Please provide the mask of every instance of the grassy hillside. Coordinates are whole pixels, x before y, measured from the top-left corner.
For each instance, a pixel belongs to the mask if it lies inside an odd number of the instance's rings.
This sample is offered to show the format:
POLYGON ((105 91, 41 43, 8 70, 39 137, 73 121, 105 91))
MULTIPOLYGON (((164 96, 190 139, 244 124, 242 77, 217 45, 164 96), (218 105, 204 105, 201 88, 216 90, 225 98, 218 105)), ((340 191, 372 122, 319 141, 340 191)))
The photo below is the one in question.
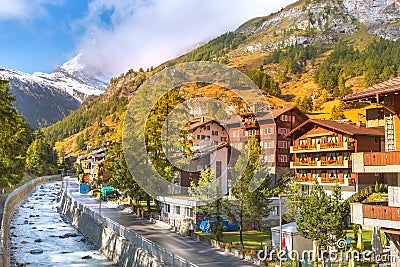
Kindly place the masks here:
MULTIPOLYGON (((363 89, 370 85, 400 75, 400 41, 395 42, 378 39, 367 31, 366 26, 354 20, 348 26, 350 30, 333 30, 335 21, 343 18, 340 8, 340 2, 308 1, 299 1, 278 12, 265 17, 255 18, 245 23, 234 32, 225 33, 202 46, 180 57, 162 64, 151 71, 141 72, 130 70, 116 78, 112 79, 111 84, 103 95, 88 100, 76 111, 71 113, 68 117, 44 130, 46 137, 56 143, 57 150, 63 150, 68 154, 79 154, 78 139, 83 139, 86 146, 94 147, 106 141, 117 139, 126 106, 137 88, 152 75, 168 66, 184 62, 205 60, 228 65, 246 73, 263 91, 271 107, 282 107, 295 104, 296 99, 308 97, 313 101, 314 109, 309 113, 310 117, 330 119, 332 107, 340 105, 340 99, 346 94, 363 89), (318 13, 317 3, 322 4, 326 13, 318 13), (291 12, 292 8, 297 8, 295 12, 291 12), (325 21, 324 25, 318 21, 325 21)), ((191 84, 182 87, 181 92, 186 98, 203 96, 208 97, 215 97, 231 105, 233 95, 224 89, 215 85, 191 84)), ((359 114, 365 114, 365 109, 373 106, 363 105, 356 107, 345 106, 344 113, 346 118, 353 121, 364 120, 359 114)))

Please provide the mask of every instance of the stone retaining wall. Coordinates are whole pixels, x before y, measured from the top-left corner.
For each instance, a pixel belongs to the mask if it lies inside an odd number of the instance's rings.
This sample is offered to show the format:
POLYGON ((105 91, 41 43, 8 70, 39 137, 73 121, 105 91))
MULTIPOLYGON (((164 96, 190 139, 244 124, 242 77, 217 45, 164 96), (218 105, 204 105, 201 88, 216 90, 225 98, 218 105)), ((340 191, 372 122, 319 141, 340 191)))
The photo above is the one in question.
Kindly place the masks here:
POLYGON ((5 267, 10 265, 10 254, 9 250, 10 246, 9 241, 10 240, 9 233, 9 227, 10 221, 14 212, 26 199, 33 191, 35 191, 37 186, 42 183, 53 181, 62 179, 60 175, 54 175, 52 176, 46 176, 35 179, 18 188, 10 193, 7 198, 4 205, 4 209, 3 218, 1 224, 1 261, 1 266, 5 267))
POLYGON ((78 202, 67 194, 63 193, 61 201, 61 211, 82 234, 91 241, 94 245, 98 246, 103 254, 119 266, 132 266, 143 267, 152 266, 156 267, 161 266, 183 266, 194 267, 195 265, 187 261, 147 239, 137 234, 109 219, 101 216, 101 215, 78 202))

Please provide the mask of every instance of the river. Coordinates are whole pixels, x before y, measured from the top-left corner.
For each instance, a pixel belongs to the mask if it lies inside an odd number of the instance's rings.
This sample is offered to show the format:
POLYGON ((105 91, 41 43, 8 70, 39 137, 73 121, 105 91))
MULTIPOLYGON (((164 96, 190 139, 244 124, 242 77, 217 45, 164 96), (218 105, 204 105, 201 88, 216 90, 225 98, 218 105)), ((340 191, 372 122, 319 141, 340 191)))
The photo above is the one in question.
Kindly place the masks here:
POLYGON ((38 186, 37 189, 15 213, 10 225, 11 243, 11 266, 91 266, 114 266, 97 248, 89 243, 83 235, 82 235, 60 215, 58 211, 60 206, 59 197, 61 182, 53 182, 44 184, 38 186))

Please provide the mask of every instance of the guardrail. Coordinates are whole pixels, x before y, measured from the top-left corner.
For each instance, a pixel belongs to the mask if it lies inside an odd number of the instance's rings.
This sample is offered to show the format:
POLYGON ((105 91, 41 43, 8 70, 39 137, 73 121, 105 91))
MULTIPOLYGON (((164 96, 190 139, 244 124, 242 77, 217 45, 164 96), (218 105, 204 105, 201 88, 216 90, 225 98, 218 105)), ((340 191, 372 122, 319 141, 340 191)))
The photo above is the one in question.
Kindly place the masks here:
MULTIPOLYGON (((150 254, 158 259, 162 262, 167 266, 186 267, 196 267, 198 266, 188 261, 168 250, 162 247, 150 240, 138 234, 110 219, 101 215, 97 212, 79 202, 70 195, 67 194, 66 196, 71 200, 72 204, 80 210, 99 222, 105 226, 111 229, 116 233, 125 238, 133 244, 146 251, 150 254)), ((65 197, 65 190, 63 193, 65 197)))

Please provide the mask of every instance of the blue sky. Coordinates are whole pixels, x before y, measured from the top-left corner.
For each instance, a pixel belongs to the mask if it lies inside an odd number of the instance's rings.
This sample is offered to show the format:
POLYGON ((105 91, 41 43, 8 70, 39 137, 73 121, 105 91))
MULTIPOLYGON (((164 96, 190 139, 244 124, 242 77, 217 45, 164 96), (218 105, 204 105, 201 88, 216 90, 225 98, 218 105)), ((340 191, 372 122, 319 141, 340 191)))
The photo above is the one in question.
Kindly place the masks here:
POLYGON ((85 64, 113 75, 124 72, 131 68, 136 69, 143 67, 155 66, 188 51, 197 44, 204 42, 227 31, 236 29, 240 24, 253 17, 267 15, 294 1, 290 0, 190 0, 93 0, 89 1, 77 0, 1 0, 0 17, 0 68, 9 68, 31 73, 36 71, 49 72, 80 52, 84 55, 85 64))

